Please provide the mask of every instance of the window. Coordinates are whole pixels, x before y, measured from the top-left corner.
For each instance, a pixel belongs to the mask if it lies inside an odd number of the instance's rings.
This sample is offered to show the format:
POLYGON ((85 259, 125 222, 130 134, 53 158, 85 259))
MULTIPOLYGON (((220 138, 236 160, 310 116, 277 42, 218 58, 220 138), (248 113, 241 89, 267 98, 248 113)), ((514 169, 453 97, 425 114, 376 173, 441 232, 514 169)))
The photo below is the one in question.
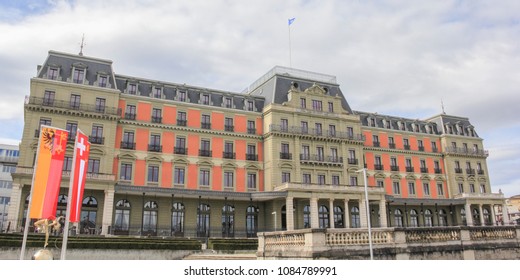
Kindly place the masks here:
POLYGON ((282 172, 282 183, 289 183, 291 180, 290 181, 291 173, 289 172, 282 172))
POLYGON ((134 134, 134 132, 132 131, 124 131, 123 135, 123 139, 121 143, 121 148, 128 149, 135 149, 134 134))
POLYGON ((351 149, 349 150, 349 154, 348 163, 351 164, 357 164, 356 154, 355 150, 351 149))
POLYGON ((52 106, 54 102, 55 96, 55 92, 53 91, 46 91, 44 92, 43 105, 46 106, 52 106))
POLYGON ((98 78, 98 86, 103 87, 107 87, 107 84, 108 80, 107 76, 104 75, 100 75, 98 78))
POLYGON ((184 91, 180 91, 179 90, 178 95, 177 97, 178 101, 184 102, 187 101, 187 93, 184 91))
POLYGON ((78 110, 80 107, 80 103, 81 97, 80 95, 72 94, 71 93, 70 102, 70 108, 73 109, 78 110))
POLYGON ((416 194, 415 189, 415 184, 412 182, 408 182, 408 189, 409 195, 414 195, 416 194))
POLYGON ((157 165, 149 165, 148 168, 148 176, 147 181, 153 183, 158 183, 159 181, 159 166, 157 165))
POLYGON ((416 210, 412 209, 410 211, 410 226, 413 227, 418 227, 419 225, 418 218, 418 214, 416 210))
POLYGON ((137 85, 133 83, 129 83, 127 86, 127 93, 129 94, 136 95, 137 93, 137 85))
POLYGON ((419 151, 424 151, 423 141, 422 140, 418 140, 418 147, 419 151))
POLYGON ((349 138, 353 138, 354 136, 354 132, 353 127, 347 127, 347 134, 349 138))
POLYGON ((157 108, 153 108, 152 110, 152 114, 151 119, 152 123, 161 123, 162 121, 162 110, 157 108))
POLYGON ((149 151, 157 152, 161 152, 162 151, 161 140, 161 135, 159 134, 151 134, 150 136, 149 147, 149 151))
POLYGON ((235 207, 230 205, 225 205, 222 209, 222 216, 221 220, 222 224, 222 237, 234 237, 234 225, 235 225, 234 221, 235 207))
POLYGON ((448 226, 447 218, 447 214, 445 210, 441 209, 440 211, 439 209, 439 226, 443 227, 444 226, 448 226))
POLYGON ((256 134, 255 121, 252 121, 248 120, 247 123, 247 133, 250 134, 256 134))
POLYGON ((174 202, 172 206, 172 232, 174 236, 182 236, 184 231, 185 208, 183 204, 178 202, 174 202))
POLYGON ((247 237, 256 237, 257 230, 258 226, 258 208, 254 206, 249 206, 246 211, 246 231, 247 237))
POLYGON ((291 159, 291 154, 289 152, 289 144, 287 143, 281 143, 281 147, 280 158, 283 159, 291 159))
POLYGON ((224 174, 224 187, 227 188, 233 188, 234 186, 234 173, 230 171, 225 171, 224 174))
POLYGON ((432 227, 433 225, 433 216, 431 210, 427 209, 424 212, 424 218, 425 226, 428 227, 432 227))
POLYGON ((308 173, 304 173, 302 176, 302 183, 305 184, 311 184, 311 174, 308 173))
POLYGON ((210 103, 210 96, 206 94, 204 94, 203 96, 202 94, 201 100, 201 104, 205 105, 209 105, 210 103))
POLYGON ((401 193, 400 186, 399 182, 395 181, 392 183, 393 189, 393 193, 399 195, 401 193))
POLYGON ((199 173, 199 185, 202 186, 210 186, 210 170, 205 169, 201 169, 199 173))
POLYGON ((320 174, 317 176, 318 182, 318 184, 321 185, 325 185, 326 183, 325 175, 324 174, 320 174))
POLYGON ((389 144, 389 148, 395 149, 396 145, 395 147, 394 137, 388 137, 389 144))
POLYGON ((66 129, 69 133, 68 136, 68 140, 75 140, 76 135, 77 131, 77 127, 78 127, 77 123, 73 122, 67 122, 66 125, 66 129))
POLYGON ((303 209, 303 216, 304 228, 310 228, 310 207, 309 205, 305 205, 303 209))
POLYGON ((254 102, 252 101, 247 101, 247 110, 250 111, 254 111, 254 102))
POLYGON ((235 155, 233 151, 233 142, 226 142, 225 141, 224 146, 223 158, 232 159, 236 158, 235 157, 235 155))
POLYGON ((329 125, 329 131, 328 136, 336 137, 334 136, 336 136, 336 132, 335 125, 329 125))
POLYGON ((403 138, 404 148, 406 150, 410 150, 409 140, 405 138, 404 140, 403 138))
MULTIPOLYGON (((66 156, 64 158, 63 167, 63 171, 71 171, 73 160, 72 162, 72 157, 66 156)), ((4 170, 5 168, 7 166, 4 166, 4 170)))
POLYGON ((100 160, 98 159, 89 159, 88 162, 88 166, 87 173, 97 174, 99 173, 100 165, 100 160))
POLYGON ((413 168, 411 159, 407 158, 406 160, 405 158, 406 171, 409 172, 414 172, 414 169, 413 168))
POLYGON ((399 171, 399 168, 397 162, 397 158, 395 157, 391 157, 390 159, 391 167, 391 171, 399 171))
POLYGON ((353 186, 358 186, 358 180, 357 176, 351 176, 350 179, 350 185, 353 186))
POLYGON ((326 228, 330 227, 329 222, 329 211, 327 207, 323 205, 320 205, 318 209, 319 227, 320 228, 326 228))
POLYGON ((248 173, 247 176, 247 186, 248 190, 256 190, 257 185, 256 182, 256 173, 248 173))
POLYGON ((340 185, 340 176, 338 175, 332 175, 331 182, 332 180, 332 185, 336 186, 340 185))
POLYGON ((332 113, 333 111, 334 113, 334 106, 333 102, 328 102, 328 111, 332 113))
POLYGON ((308 122, 306 121, 301 121, 301 131, 303 134, 307 134, 308 132, 308 122))
POLYGON ((306 109, 306 99, 304 98, 300 98, 300 106, 302 109, 306 109))
POLYGON ((187 124, 187 116, 186 112, 179 111, 177 114, 177 125, 180 126, 186 126, 187 124))
POLYGON ((470 191, 471 193, 475 193, 475 187, 473 183, 472 183, 468 186, 470 186, 470 191))
POLYGON ((372 138, 373 142, 373 146, 375 147, 379 147, 380 145, 379 139, 378 135, 374 135, 372 136, 373 140, 372 138))
POLYGON ((126 233, 129 229, 129 222, 130 212, 131 206, 129 201, 125 199, 118 201, 115 206, 116 207, 114 219, 115 220, 114 225, 114 230, 116 235, 118 231, 126 231, 126 233))
POLYGON ((394 227, 403 227, 403 216, 401 210, 397 209, 395 209, 394 214, 394 223, 395 221, 394 227))
POLYGON ((317 156, 317 160, 320 161, 324 161, 325 156, 324 153, 324 147, 319 146, 317 147, 316 148, 317 156))
POLYGON ((211 124, 210 115, 204 114, 201 117, 201 128, 206 129, 211 129, 211 124))
POLYGON ((158 206, 157 202, 153 201, 149 201, 144 204, 143 218, 143 233, 155 235, 157 230, 157 226, 158 206))
POLYGON ((59 69, 54 67, 49 67, 48 70, 47 74, 47 78, 52 80, 56 80, 58 76, 59 69))
POLYGON ((136 106, 134 105, 127 105, 126 108, 125 115, 125 119, 131 120, 135 120, 136 118, 136 106))
POLYGON ((210 145, 210 140, 206 139, 202 139, 201 142, 199 153, 200 156, 204 156, 209 157, 212 155, 210 145))
POLYGON ((423 185, 423 192, 425 196, 430 196, 430 188, 429 183, 424 182, 423 185))
POLYGON ((481 184, 480 187, 480 193, 486 193, 486 189, 484 184, 481 184))
POLYGON ((281 126, 280 124, 281 131, 287 132, 288 130, 288 120, 286 119, 281 119, 281 126))
POLYGON ((232 132, 234 131, 233 118, 226 117, 225 120, 225 131, 229 131, 232 132))
POLYGON ((225 97, 224 103, 226 108, 232 108, 232 99, 227 97, 226 99, 225 97))
POLYGON ((383 170, 383 168, 381 156, 375 156, 374 159, 374 169, 377 170, 383 170))
POLYGON ((258 157, 256 153, 256 146, 254 145, 249 144, 247 145, 246 160, 258 160, 258 157))
POLYGON ((186 142, 186 138, 177 136, 179 137, 176 137, 176 141, 174 151, 175 154, 187 154, 186 142))
POLYGON ((94 144, 102 144, 104 143, 103 130, 103 126, 101 125, 94 124, 92 127, 92 131, 89 141, 94 144))
POLYGON ((420 161, 420 168, 422 173, 427 173, 428 171, 427 167, 426 166, 426 161, 422 159, 420 161))
POLYGON ((439 196, 444 196, 444 190, 443 185, 442 183, 438 183, 437 186, 437 192, 439 196))
POLYGON ((330 148, 330 154, 331 158, 330 158, 332 162, 340 162, 338 155, 338 149, 336 148, 330 148))
POLYGON ((209 237, 210 231, 210 206, 206 204, 199 204, 197 211, 197 237, 209 237))
POLYGON ((458 189, 459 193, 464 193, 464 188, 463 183, 458 183, 458 189))
POLYGON ((175 167, 174 170, 174 185, 184 185, 185 183, 185 168, 179 167, 175 167))
POLYGON ((355 207, 352 207, 350 212, 351 216, 351 227, 354 228, 359 228, 361 227, 360 218, 360 214, 359 209, 357 206, 353 206, 355 207))
POLYGON ((158 98, 158 99, 162 98, 162 89, 159 87, 153 87, 152 93, 153 97, 154 98, 158 98))
POLYGON ((96 112, 100 113, 104 113, 105 111, 106 99, 102 98, 96 98, 95 109, 96 112))
POLYGON ((322 101, 316 100, 312 100, 312 109, 316 111, 322 111, 322 101))
POLYGON ((130 181, 132 178, 132 164, 124 163, 121 164, 120 178, 121 180, 130 181))
POLYGON ((322 124, 320 123, 316 123, 315 125, 315 129, 316 135, 322 135, 322 124))
POLYGON ((82 84, 83 84, 84 76, 85 72, 84 69, 82 69, 74 68, 73 77, 73 83, 82 84))

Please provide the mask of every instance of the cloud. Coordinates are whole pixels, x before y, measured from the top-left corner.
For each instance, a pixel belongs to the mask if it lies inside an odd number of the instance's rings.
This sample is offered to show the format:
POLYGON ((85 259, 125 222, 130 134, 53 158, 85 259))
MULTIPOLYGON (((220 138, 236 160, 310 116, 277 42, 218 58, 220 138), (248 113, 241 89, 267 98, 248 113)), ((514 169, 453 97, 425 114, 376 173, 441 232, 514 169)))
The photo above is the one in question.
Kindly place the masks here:
MULTIPOLYGON (((239 92, 276 65, 288 66, 290 59, 293 67, 337 76, 338 81, 352 109, 413 118, 426 118, 441 112, 441 99, 448 114, 468 117, 491 151, 490 166, 498 167, 507 154, 518 154, 518 148, 510 146, 508 151, 496 150, 505 140, 498 135, 505 130, 518 128, 520 120, 515 114, 520 103, 520 46, 517 39, 520 35, 520 2, 514 0, 497 3, 488 1, 436 1, 422 2, 398 0, 392 1, 238 1, 125 1, 80 0, 76 1, 50 1, 39 7, 36 1, 24 1, 34 5, 2 6, 0 14, 0 32, 4 38, 0 43, 0 82, 4 86, 0 94, 0 121, 23 122, 23 97, 29 93, 29 79, 36 74, 36 65, 43 63, 48 50, 78 53, 82 34, 86 37, 85 55, 113 60, 116 73, 235 92, 239 92), (287 18, 297 18, 289 30, 287 18)), ((514 193, 513 175, 491 169, 491 182, 500 182, 514 193)), ((0 137, 13 138, 15 134, 2 131, 0 137)), ((520 164, 514 160, 509 168, 519 170, 520 164)), ((518 130, 509 138, 520 139, 518 130)))

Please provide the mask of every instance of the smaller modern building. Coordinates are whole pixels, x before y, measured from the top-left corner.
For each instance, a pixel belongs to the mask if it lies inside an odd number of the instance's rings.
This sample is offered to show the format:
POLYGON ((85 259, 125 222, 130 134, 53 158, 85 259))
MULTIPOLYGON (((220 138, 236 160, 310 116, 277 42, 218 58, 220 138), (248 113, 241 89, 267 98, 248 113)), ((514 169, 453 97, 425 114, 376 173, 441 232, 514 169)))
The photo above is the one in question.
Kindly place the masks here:
POLYGON ((12 180, 11 173, 15 172, 18 160, 19 154, 19 149, 17 145, 0 144, 0 232, 5 230, 8 226, 7 219, 11 193, 12 189, 12 180))

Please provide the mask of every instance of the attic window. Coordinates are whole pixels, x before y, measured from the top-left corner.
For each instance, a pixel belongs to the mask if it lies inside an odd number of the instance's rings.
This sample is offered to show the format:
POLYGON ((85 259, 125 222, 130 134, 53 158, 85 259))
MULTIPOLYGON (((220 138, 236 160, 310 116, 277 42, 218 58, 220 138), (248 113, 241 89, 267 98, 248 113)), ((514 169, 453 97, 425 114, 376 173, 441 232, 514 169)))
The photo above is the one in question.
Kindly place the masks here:
POLYGON ((85 69, 79 68, 74 68, 73 75, 73 82, 79 84, 83 84, 85 75, 85 69))
POLYGON ((137 85, 134 83, 128 83, 127 86, 127 93, 129 94, 136 95, 137 93, 137 85))
POLYGON ((47 78, 52 80, 56 80, 58 78, 59 68, 55 67, 49 67, 47 73, 47 78))
POLYGON ((250 100, 248 100, 247 103, 247 110, 250 111, 254 111, 254 102, 250 100))

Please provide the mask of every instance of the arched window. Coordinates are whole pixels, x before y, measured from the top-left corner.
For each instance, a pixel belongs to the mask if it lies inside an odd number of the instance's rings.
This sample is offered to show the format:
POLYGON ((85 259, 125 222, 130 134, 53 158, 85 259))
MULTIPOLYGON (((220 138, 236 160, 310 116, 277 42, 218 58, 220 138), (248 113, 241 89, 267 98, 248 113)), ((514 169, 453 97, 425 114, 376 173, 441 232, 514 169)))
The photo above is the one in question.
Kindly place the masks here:
POLYGON ((350 214, 351 212, 351 227, 354 228, 359 228, 361 227, 360 220, 360 214, 359 209, 357 206, 353 206, 351 209, 350 214))
POLYGON ((491 222, 491 218, 490 213, 488 209, 484 208, 482 211, 483 213, 484 223, 485 225, 489 225, 493 224, 491 222))
POLYGON ((210 231, 210 206, 207 204, 200 203, 197 209, 197 236, 200 237, 209 237, 210 231))
POLYGON ((310 214, 310 207, 309 205, 305 205, 303 211, 303 216, 304 228, 309 228, 311 227, 310 214))
POLYGON ((480 222, 480 215, 478 209, 473 209, 473 223, 474 225, 478 225, 482 224, 480 222))
POLYGON ((172 227, 171 231, 173 236, 183 236, 184 234, 184 225, 185 211, 185 207, 182 203, 178 202, 174 202, 172 206, 172 227))
POLYGON ((329 226, 329 210, 326 206, 322 205, 320 205, 318 210, 319 214, 318 216, 319 218, 319 227, 322 228, 328 228, 329 226))
POLYGON ((157 233, 157 229, 158 209, 158 205, 156 201, 149 201, 144 204, 143 220, 143 234, 146 235, 156 235, 157 233))
POLYGON ((82 206, 80 226, 80 232, 87 234, 96 234, 96 221, 98 204, 96 199, 92 195, 83 199, 82 206))
POLYGON ((447 219, 447 214, 445 210, 441 209, 439 212, 439 226, 448 226, 447 219))
POLYGON ((466 212, 464 208, 462 208, 460 212, 461 217, 462 225, 467 225, 466 212))
POLYGON ((222 236, 225 237, 234 237, 234 218, 235 210, 234 206, 229 205, 225 205, 222 209, 222 221, 221 219, 222 225, 222 236))
POLYGON ((334 206, 334 224, 335 228, 343 228, 344 224, 343 225, 344 214, 343 209, 339 206, 334 206))
POLYGON ((410 212, 410 226, 413 227, 419 227, 419 223, 418 214, 416 210, 415 209, 411 209, 410 212))
POLYGON ((428 227, 432 227, 433 225, 433 216, 431 210, 427 209, 424 212, 424 216, 425 226, 428 227))
POLYGON ((116 202, 115 216, 114 220, 115 222, 113 227, 114 229, 114 233, 115 235, 122 234, 128 234, 129 226, 129 220, 131 208, 130 202, 125 199, 123 199, 116 202))
POLYGON ((247 208, 246 213, 246 231, 247 237, 256 237, 258 225, 258 208, 252 205, 247 208))
POLYGON ((402 211, 398 209, 395 209, 394 213, 394 217, 395 227, 403 227, 403 218, 402 211))

